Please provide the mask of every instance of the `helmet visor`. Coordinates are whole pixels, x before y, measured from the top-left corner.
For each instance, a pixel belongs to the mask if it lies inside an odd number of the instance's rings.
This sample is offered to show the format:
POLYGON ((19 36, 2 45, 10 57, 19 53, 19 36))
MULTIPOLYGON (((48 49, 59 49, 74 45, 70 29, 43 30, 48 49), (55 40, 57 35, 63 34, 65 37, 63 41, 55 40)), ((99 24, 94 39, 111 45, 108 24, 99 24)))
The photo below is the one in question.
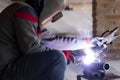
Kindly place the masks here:
POLYGON ((53 16, 51 21, 52 23, 57 21, 58 20, 62 17, 63 17, 63 16, 62 12, 57 13, 55 16, 53 16))

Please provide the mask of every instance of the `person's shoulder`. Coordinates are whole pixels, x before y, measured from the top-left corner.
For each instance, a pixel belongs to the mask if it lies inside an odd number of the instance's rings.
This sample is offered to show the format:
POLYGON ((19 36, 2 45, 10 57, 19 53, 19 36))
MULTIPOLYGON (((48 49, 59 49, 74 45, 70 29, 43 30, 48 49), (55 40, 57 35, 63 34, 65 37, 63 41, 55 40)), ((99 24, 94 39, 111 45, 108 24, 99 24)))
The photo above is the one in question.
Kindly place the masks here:
POLYGON ((11 3, 7 6, 4 8, 2 12, 6 11, 8 12, 11 11, 9 12, 15 11, 20 8, 24 6, 26 6, 28 5, 23 2, 13 2, 11 3))
MULTIPOLYGON (((24 19, 29 21, 36 22, 34 23, 38 22, 38 17, 36 12, 33 7, 30 6, 24 3, 17 3, 23 5, 17 9, 14 14, 14 17, 24 19)), ((16 4, 16 3, 15 2, 15 4, 16 4)))
POLYGON ((13 4, 15 4, 22 5, 15 11, 19 12, 23 12, 37 17, 37 14, 34 8, 27 4, 23 2, 17 2, 13 4))

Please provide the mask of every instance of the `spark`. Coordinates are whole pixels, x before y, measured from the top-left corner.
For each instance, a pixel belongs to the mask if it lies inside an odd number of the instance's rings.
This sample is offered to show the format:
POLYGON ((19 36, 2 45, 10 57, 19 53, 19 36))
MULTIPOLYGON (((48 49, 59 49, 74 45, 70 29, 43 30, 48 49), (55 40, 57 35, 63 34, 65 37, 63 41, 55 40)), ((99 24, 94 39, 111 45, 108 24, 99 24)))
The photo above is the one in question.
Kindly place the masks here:
POLYGON ((88 65, 92 63, 96 60, 95 53, 91 50, 93 49, 88 48, 90 49, 85 49, 85 51, 86 55, 84 56, 83 63, 88 65))

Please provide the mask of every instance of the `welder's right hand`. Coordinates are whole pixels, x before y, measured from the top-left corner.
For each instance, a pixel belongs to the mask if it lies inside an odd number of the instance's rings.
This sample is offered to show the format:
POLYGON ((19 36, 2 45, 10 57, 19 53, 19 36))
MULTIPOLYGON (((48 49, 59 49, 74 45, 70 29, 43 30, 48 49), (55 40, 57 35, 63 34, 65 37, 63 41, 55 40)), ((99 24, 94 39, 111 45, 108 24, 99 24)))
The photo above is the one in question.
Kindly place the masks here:
POLYGON ((74 63, 74 57, 71 52, 72 51, 63 51, 63 52, 65 56, 67 61, 67 65, 69 65, 71 62, 74 63))
POLYGON ((82 58, 82 56, 86 55, 85 54, 83 50, 75 50, 73 51, 63 51, 67 60, 67 62, 68 66, 71 62, 75 64, 81 64, 82 58))

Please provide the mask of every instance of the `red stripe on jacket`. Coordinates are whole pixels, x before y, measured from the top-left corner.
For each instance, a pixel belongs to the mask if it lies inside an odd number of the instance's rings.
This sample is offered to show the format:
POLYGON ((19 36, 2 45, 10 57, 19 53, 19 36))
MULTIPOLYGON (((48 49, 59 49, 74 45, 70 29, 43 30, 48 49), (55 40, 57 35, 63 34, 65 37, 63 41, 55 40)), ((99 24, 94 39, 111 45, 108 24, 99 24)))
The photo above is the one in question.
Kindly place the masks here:
POLYGON ((30 21, 33 22, 37 23, 38 22, 38 18, 27 13, 23 12, 15 12, 14 16, 16 17, 25 19, 30 21))

